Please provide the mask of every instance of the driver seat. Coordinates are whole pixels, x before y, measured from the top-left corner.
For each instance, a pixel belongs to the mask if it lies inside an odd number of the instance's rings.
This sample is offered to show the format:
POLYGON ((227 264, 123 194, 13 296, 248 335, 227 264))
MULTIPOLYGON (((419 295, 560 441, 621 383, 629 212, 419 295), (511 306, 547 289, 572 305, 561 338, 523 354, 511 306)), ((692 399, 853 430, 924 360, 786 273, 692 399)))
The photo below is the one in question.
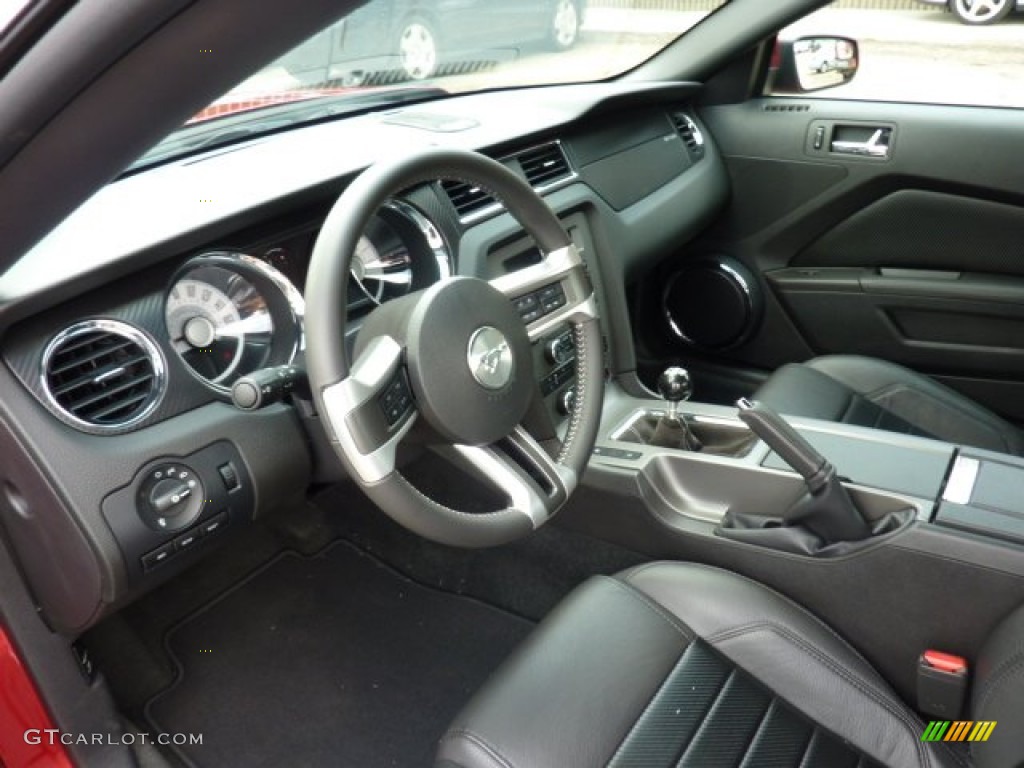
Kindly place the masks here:
MULTIPOLYGON (((549 768, 719 766, 936 768, 969 765, 966 748, 921 741, 925 725, 855 650, 809 612, 769 588, 730 572, 694 564, 662 562, 643 565, 613 577, 595 576, 564 600, 474 697, 440 741, 437 768, 549 768)), ((977 719, 1003 720, 980 752, 997 761, 977 760, 976 766, 1015 765, 1024 755, 1022 747, 996 753, 1001 730, 1012 745, 1019 730, 1007 720, 1005 685, 1018 697, 1019 681, 995 679, 981 686, 990 688, 977 719), (995 717, 989 704, 1000 701, 1000 717, 995 717)), ((987 670, 1005 666, 1005 659, 986 662, 987 670)))

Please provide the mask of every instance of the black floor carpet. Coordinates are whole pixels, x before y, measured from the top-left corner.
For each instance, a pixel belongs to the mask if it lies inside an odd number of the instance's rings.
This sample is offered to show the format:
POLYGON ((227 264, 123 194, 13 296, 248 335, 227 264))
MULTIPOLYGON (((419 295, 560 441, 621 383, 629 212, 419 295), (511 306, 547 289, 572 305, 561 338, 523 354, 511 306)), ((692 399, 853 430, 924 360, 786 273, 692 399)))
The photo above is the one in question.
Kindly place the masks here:
POLYGON ((440 592, 410 581, 350 544, 340 543, 313 557, 286 553, 168 633, 167 649, 180 667, 175 684, 149 701, 145 714, 156 732, 202 734, 202 744, 177 748, 184 762, 203 768, 316 766, 430 766, 438 737, 468 698, 532 627, 529 622, 474 600, 440 592))

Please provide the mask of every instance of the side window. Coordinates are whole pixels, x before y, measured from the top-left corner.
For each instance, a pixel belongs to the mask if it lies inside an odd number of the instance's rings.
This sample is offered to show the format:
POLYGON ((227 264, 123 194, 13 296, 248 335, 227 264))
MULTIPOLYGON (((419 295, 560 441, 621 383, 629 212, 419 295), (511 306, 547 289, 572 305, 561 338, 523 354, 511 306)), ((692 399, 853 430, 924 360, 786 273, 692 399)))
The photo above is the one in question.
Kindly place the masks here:
POLYGON ((768 79, 767 92, 773 95, 791 95, 795 93, 828 98, 1006 107, 1024 107, 1024 0, 838 0, 781 31, 773 67, 781 69, 768 79), (842 57, 850 50, 835 50, 835 38, 849 38, 856 42, 856 61, 842 57), (843 66, 854 70, 848 79, 843 76, 843 66), (801 71, 784 71, 795 63, 801 71))

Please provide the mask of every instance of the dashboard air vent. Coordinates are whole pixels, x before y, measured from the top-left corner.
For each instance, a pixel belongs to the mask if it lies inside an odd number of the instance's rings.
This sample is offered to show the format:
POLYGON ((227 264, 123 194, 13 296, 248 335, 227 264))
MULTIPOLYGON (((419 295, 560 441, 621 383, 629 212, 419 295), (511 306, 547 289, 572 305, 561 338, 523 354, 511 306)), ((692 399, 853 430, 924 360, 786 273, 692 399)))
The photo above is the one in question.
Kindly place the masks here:
POLYGON ((121 429, 140 421, 150 414, 163 394, 165 378, 165 368, 162 356, 152 341, 137 328, 122 322, 110 320, 90 320, 77 323, 58 334, 45 349, 42 362, 42 383, 51 405, 74 424, 99 431, 121 429))
POLYGON ((543 187, 570 176, 571 172, 568 161, 559 144, 555 143, 550 143, 519 153, 516 157, 527 180, 534 188, 543 187))
MULTIPOLYGON (((502 158, 501 162, 512 170, 521 172, 529 184, 539 192, 547 193, 554 186, 571 181, 575 175, 559 142, 553 141, 502 158)), ((480 219, 500 212, 503 208, 489 193, 477 186, 462 181, 444 180, 441 186, 463 222, 480 219)))
POLYGON ((690 116, 684 112, 679 111, 670 113, 670 119, 686 146, 689 153, 697 160, 704 156, 704 145, 705 141, 702 132, 690 116))
POLYGON ((465 218, 478 211, 492 205, 495 201, 486 191, 479 187, 465 182, 453 180, 444 180, 441 185, 461 218, 465 218))

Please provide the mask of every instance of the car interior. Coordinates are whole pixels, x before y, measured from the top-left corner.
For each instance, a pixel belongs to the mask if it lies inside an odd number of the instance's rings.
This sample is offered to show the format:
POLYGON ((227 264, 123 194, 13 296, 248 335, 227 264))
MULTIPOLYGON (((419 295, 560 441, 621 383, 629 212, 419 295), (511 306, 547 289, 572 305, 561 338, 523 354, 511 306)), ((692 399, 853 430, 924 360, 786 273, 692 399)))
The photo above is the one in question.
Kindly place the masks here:
MULTIPOLYGON (((373 91, 357 110, 251 135, 237 125, 172 157, 139 162, 149 149, 229 89, 361 4, 339 0, 252 4, 239 0, 37 0, 0 37, 0 661, 7 691, 0 764, 48 766, 421 766, 472 768, 627 766, 1022 766, 1024 758, 1024 498, 1024 177, 1018 169, 1021 110, 810 97, 793 81, 794 44, 778 31, 825 4, 819 0, 730 0, 647 60, 610 79, 448 94, 433 87, 373 91)), ((855 40, 832 46, 855 57, 855 40)))

